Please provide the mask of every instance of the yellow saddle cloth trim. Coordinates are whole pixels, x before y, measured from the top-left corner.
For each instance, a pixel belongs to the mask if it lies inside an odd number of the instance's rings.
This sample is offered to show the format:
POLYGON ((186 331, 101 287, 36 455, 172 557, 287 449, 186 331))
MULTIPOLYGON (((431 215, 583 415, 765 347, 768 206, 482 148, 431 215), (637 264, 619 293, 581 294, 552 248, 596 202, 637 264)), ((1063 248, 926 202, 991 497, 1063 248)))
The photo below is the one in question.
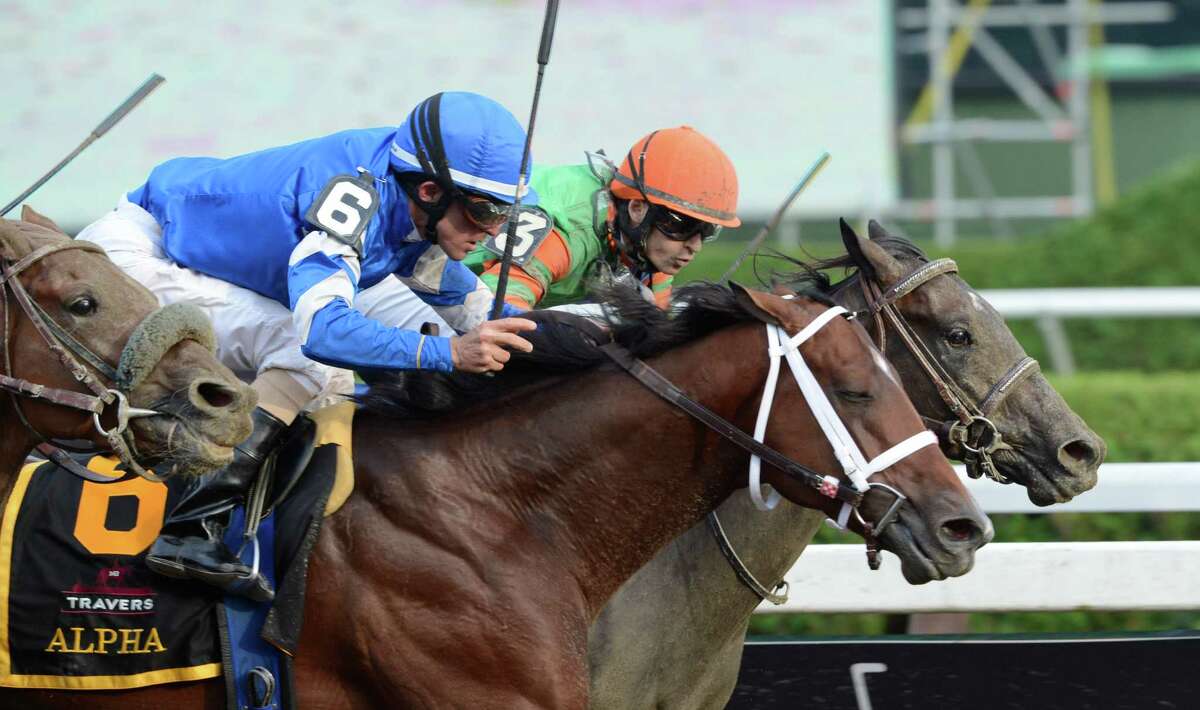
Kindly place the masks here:
POLYGON ((354 485, 352 449, 352 427, 356 404, 352 402, 345 402, 323 408, 310 415, 316 425, 315 447, 330 444, 337 445, 335 481, 323 514, 328 517, 338 510, 352 493, 354 485))

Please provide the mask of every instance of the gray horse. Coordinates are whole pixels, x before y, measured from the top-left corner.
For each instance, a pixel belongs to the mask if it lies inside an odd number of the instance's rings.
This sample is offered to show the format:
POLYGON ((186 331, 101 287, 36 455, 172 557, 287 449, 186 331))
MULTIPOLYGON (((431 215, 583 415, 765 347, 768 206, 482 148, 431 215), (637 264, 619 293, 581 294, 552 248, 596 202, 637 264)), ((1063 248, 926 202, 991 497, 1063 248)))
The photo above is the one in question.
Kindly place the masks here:
MULTIPOLYGON (((851 267, 858 271, 834 287, 816 270, 808 270, 808 284, 826 288, 841 305, 862 312, 864 322, 897 369, 917 409, 938 432, 946 455, 967 460, 970 471, 1021 484, 1038 506, 1064 502, 1093 487, 1106 445, 1068 406, 1026 356, 998 313, 954 273, 952 261, 930 262, 918 248, 871 221, 868 241, 841 225, 848 255, 813 265, 818 268, 851 267), (899 315, 891 316, 878 304, 893 301, 899 315), (922 358, 941 381, 939 388, 920 363, 922 358), (911 327, 908 341, 895 328, 901 323, 911 327), (887 326, 880 332, 868 315, 887 326)), ((739 581, 706 523, 700 523, 666 547, 621 588, 590 628, 591 706, 599 710, 724 708, 735 688, 748 623, 761 599, 739 581)), ((729 539, 748 569, 768 587, 781 579, 801 555, 820 525, 822 514, 783 503, 770 513, 756 510, 744 494, 735 494, 716 511, 729 539)))

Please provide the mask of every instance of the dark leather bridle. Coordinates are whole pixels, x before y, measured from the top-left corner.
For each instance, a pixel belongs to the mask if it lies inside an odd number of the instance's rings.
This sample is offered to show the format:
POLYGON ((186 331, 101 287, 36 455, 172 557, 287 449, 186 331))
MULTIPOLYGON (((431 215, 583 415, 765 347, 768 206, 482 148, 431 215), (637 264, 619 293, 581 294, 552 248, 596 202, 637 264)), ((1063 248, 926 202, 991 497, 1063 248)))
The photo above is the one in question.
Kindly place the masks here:
POLYGON ((940 421, 927 418, 933 429, 947 445, 947 456, 963 461, 971 478, 985 476, 1001 483, 1008 482, 994 464, 991 454, 1008 448, 999 429, 990 418, 1004 399, 1022 381, 1039 370, 1038 361, 1028 356, 1021 358, 992 386, 978 405, 947 372, 896 306, 895 302, 938 275, 957 273, 958 266, 952 259, 944 258, 921 265, 885 291, 861 269, 859 281, 866 301, 866 308, 859 314, 873 317, 876 343, 881 352, 886 352, 886 336, 889 326, 912 354, 946 405, 953 418, 940 421))
MULTIPOLYGON (((0 374, 0 389, 8 392, 18 416, 25 428, 39 441, 38 450, 79 477, 96 482, 111 483, 136 475, 161 481, 138 463, 135 443, 127 424, 133 418, 160 416, 161 412, 129 406, 128 395, 140 383, 121 375, 135 369, 121 366, 137 358, 140 339, 131 336, 122 353, 120 366, 115 368, 93 352, 57 323, 32 299, 18 277, 25 270, 51 254, 77 249, 104 254, 103 249, 87 241, 65 241, 41 247, 14 262, 4 257, 0 280, 3 308, 3 342, 4 374, 0 374), (21 408, 21 399, 42 400, 60 406, 92 413, 94 426, 129 471, 125 477, 114 478, 90 472, 62 451, 32 425, 21 408), (13 323, 10 313, 12 300, 17 303, 46 344, 72 376, 93 394, 53 388, 15 377, 11 353, 11 335, 13 323), (109 430, 104 427, 100 419, 115 405, 116 425, 109 430), (94 374, 93 369, 114 385, 107 386, 94 374)), ((164 318, 171 318, 176 310, 169 306, 150 313, 134 333, 148 331, 147 325, 164 318)), ((177 333, 180 341, 186 336, 177 333)))

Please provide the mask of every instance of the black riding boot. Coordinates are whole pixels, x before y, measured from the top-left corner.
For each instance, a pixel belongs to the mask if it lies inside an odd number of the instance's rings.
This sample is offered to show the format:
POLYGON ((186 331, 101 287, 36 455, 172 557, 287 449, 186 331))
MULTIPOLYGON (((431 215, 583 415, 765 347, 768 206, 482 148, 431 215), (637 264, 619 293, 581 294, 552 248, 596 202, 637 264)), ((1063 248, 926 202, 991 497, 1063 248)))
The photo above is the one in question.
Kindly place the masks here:
POLYGON ((235 448, 234 460, 225 468, 200 478, 191 484, 169 515, 145 559, 147 567, 167 577, 196 579, 227 592, 259 601, 270 601, 275 595, 268 581, 242 562, 222 541, 223 526, 221 518, 244 498, 262 464, 278 443, 287 427, 282 421, 259 407, 252 414, 254 427, 250 437, 235 448))

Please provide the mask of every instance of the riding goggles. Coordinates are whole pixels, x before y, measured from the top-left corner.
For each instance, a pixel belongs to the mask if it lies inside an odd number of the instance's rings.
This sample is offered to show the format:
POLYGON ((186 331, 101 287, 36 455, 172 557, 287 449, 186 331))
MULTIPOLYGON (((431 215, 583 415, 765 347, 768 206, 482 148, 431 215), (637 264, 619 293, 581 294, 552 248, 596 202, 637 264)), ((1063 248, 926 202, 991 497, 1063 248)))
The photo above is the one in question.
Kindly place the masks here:
POLYGON ((486 197, 477 195, 465 194, 460 199, 466 215, 477 227, 486 230, 496 228, 503 224, 509 217, 510 205, 496 202, 486 197))
POLYGON ((716 239, 720 232, 722 226, 684 215, 680 214, 664 208, 659 210, 654 225, 665 237, 673 241, 682 242, 689 241, 694 234, 699 234, 704 242, 710 242, 716 239))

